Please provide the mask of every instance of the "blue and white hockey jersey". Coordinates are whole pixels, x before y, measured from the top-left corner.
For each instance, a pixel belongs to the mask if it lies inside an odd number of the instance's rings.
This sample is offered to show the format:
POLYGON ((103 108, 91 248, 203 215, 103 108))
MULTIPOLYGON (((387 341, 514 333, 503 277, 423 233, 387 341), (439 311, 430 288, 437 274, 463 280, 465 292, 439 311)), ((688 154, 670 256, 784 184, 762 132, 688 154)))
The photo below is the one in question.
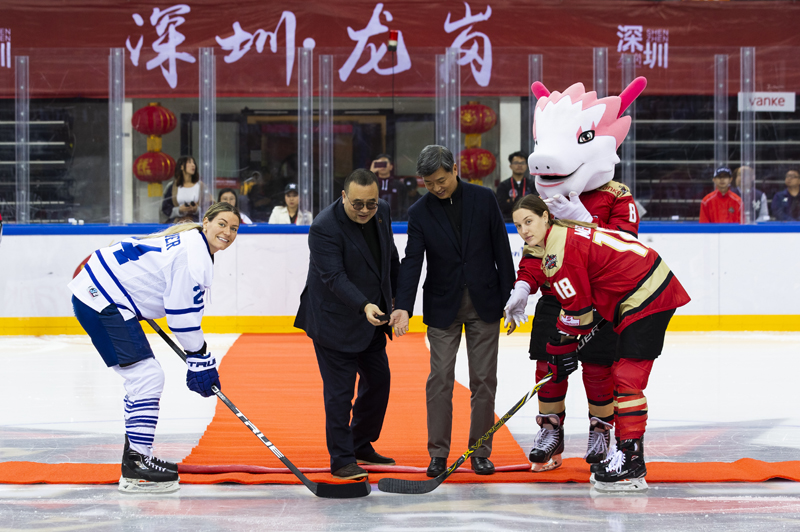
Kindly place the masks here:
POLYGON ((81 273, 69 284, 70 291, 82 302, 99 312, 112 303, 116 305, 125 320, 146 318, 155 319, 166 316, 169 327, 187 351, 199 351, 204 343, 201 322, 204 312, 204 293, 211 286, 213 277, 213 262, 205 235, 196 229, 175 234, 147 239, 127 238, 111 246, 95 251, 81 273))

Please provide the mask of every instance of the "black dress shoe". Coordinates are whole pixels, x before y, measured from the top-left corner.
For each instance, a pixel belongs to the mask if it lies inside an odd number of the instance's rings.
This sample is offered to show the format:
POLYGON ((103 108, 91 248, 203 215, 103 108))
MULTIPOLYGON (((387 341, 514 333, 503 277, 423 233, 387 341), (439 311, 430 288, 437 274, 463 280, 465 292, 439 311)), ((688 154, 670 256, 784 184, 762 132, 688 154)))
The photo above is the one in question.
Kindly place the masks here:
POLYGON ((428 477, 434 478, 445 472, 447 468, 446 458, 440 457, 433 457, 427 469, 426 473, 428 477))
POLYGON ((380 454, 374 451, 370 453, 365 455, 356 455, 357 462, 358 464, 377 465, 395 465, 396 463, 394 459, 380 455, 380 454))
POLYGON ((479 475, 490 475, 495 473, 495 468, 492 462, 488 458, 482 457, 475 457, 471 457, 471 462, 472 468, 475 473, 479 475))

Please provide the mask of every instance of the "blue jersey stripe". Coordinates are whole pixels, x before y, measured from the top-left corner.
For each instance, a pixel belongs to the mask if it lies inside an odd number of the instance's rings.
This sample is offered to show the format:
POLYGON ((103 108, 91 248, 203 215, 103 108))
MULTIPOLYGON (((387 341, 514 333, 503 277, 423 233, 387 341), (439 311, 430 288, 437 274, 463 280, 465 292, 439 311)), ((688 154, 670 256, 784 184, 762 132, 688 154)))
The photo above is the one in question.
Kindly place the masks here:
POLYGON ((95 254, 106 271, 111 278, 123 294, 131 304, 138 318, 143 318, 138 308, 135 304, 130 296, 116 277, 106 263, 99 251, 96 251, 95 254))
POLYGON ((201 330, 201 326, 196 326, 198 327, 178 328, 170 327, 171 332, 189 332, 194 331, 201 330))
POLYGON ((109 304, 114 304, 114 301, 105 290, 102 286, 97 280, 90 267, 88 263, 84 265, 84 266, 92 281, 102 294, 107 300, 109 304))
POLYGON ((193 313, 201 311, 204 309, 204 304, 203 306, 197 307, 178 309, 165 309, 167 315, 179 315, 193 313))

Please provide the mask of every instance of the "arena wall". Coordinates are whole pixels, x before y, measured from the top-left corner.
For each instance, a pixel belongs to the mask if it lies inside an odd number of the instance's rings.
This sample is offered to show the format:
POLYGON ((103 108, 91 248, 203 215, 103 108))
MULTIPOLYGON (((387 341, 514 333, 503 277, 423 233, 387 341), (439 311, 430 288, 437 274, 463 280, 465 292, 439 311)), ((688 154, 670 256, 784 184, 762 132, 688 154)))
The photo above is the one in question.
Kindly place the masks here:
MULTIPOLYGON (((800 227, 784 224, 767 224, 755 226, 724 226, 643 223, 640 239, 659 252, 692 297, 691 303, 677 311, 671 330, 692 331, 735 330, 800 331, 800 227)), ((62 226, 46 229, 29 226, 6 226, 6 233, 0 245, 0 335, 78 334, 82 332, 72 313, 69 291, 66 286, 82 262, 91 252, 132 234, 144 234, 161 228, 157 226, 134 226, 122 228, 103 226, 62 226)), ((204 331, 222 333, 265 332, 299 332, 291 326, 308 270, 307 228, 252 226, 244 229, 231 249, 216 255, 214 284, 207 299, 204 331)), ((407 237, 404 224, 395 224, 395 242, 402 258, 407 237)), ((517 263, 521 257, 522 239, 509 226, 509 240, 517 263)), ((412 330, 425 330, 418 314, 412 321, 412 330)), ((422 298, 420 289, 415 309, 419 314, 422 298)), ((532 315, 535 301, 532 296, 528 311, 532 315)))

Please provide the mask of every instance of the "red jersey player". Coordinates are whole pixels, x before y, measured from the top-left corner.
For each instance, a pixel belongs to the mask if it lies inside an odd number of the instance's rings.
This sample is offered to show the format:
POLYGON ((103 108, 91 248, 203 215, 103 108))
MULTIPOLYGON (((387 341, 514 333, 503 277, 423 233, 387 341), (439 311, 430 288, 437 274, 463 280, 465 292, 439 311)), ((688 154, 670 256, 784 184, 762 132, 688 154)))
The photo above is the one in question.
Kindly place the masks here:
MULTIPOLYGON (((638 235, 639 217, 634 200, 627 186, 613 181, 614 165, 620 160, 615 153, 628 131, 631 119, 621 114, 644 88, 645 78, 637 78, 621 95, 597 100, 595 92, 586 93, 582 84, 575 84, 562 93, 551 93, 538 82, 531 87, 538 99, 534 123, 535 150, 528 160, 539 193, 555 217, 594 223, 601 227, 638 235)), ((598 331, 595 338, 581 350, 582 375, 588 403, 589 435, 585 459, 592 465, 606 458, 614 416, 612 367, 618 336, 609 326, 598 331)), ((530 358, 537 361, 537 381, 548 372, 546 346, 550 338, 557 335, 556 321, 562 307, 541 272, 542 249, 525 246, 514 290, 506 308, 507 316, 519 322, 526 320, 525 307, 529 294, 541 288, 543 294, 536 307, 530 346, 530 358)), ((564 446, 565 405, 568 382, 564 380, 557 383, 551 380, 538 392, 539 414, 536 419, 540 429, 529 457, 533 471, 545 471, 559 467, 564 446)), ((599 315, 595 315, 594 324, 600 321, 599 315)))
POLYGON ((616 429, 616 445, 601 464, 593 467, 595 487, 602 491, 637 490, 646 489, 646 470, 642 445, 648 410, 644 391, 655 359, 661 354, 666 330, 675 309, 688 303, 690 299, 681 284, 658 254, 627 233, 600 228, 593 224, 552 219, 546 204, 536 196, 526 196, 515 207, 513 218, 519 233, 528 246, 537 246, 543 250, 541 264, 543 276, 550 284, 562 308, 557 321, 558 334, 547 343, 549 358, 548 369, 554 374, 551 382, 560 383, 577 368, 577 348, 579 336, 590 331, 595 321, 595 311, 613 325, 613 329, 619 336, 611 372, 614 385, 614 418, 616 429))

